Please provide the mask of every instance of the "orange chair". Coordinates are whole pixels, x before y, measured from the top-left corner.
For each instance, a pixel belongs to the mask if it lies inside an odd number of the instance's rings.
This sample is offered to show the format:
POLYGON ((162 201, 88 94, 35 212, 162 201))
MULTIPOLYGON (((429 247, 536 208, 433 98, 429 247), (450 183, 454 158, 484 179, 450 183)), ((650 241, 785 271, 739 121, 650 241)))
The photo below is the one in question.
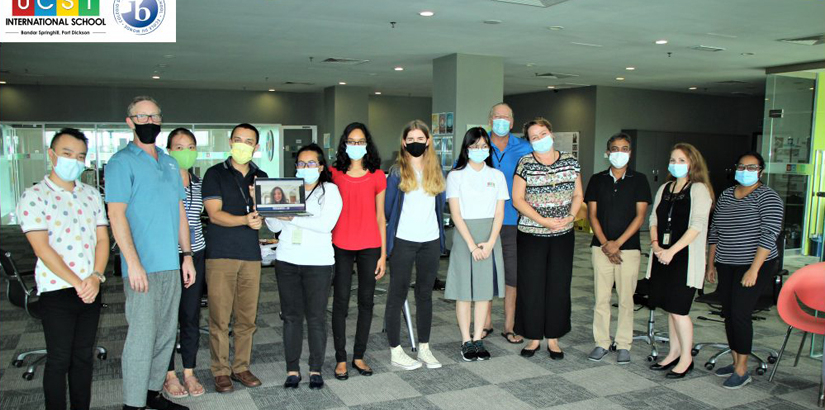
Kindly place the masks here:
MULTIPOLYGON (((772 381, 792 330, 795 328, 807 333, 825 335, 825 318, 819 318, 811 315, 800 307, 800 303, 811 309, 825 313, 825 261, 803 267, 795 272, 785 283, 779 295, 777 306, 779 315, 789 326, 788 330, 779 353, 779 357, 772 370, 769 380, 772 381)), ((823 367, 818 400, 820 407, 825 403, 825 360, 823 360, 823 367)))

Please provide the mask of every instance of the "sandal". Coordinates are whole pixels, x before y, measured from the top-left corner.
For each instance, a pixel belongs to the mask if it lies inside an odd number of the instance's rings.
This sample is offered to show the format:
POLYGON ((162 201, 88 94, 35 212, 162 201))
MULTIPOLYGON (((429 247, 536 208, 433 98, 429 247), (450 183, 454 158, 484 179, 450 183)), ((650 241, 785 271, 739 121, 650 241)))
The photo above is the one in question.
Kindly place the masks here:
POLYGON ((163 392, 170 398, 180 398, 187 397, 189 394, 182 384, 181 386, 179 379, 176 376, 175 378, 166 380, 163 385, 163 392))
POLYGON ((520 344, 524 342, 524 339, 517 340, 514 338, 518 336, 513 332, 502 332, 501 335, 503 337, 510 343, 513 344, 520 344))
POLYGON ((199 382, 196 376, 192 375, 194 376, 189 376, 184 378, 184 382, 188 391, 190 396, 195 397, 201 396, 205 393, 205 389, 199 382))
POLYGON ((492 333, 494 329, 492 326, 491 328, 485 329, 483 329, 483 331, 481 339, 484 339, 492 333))

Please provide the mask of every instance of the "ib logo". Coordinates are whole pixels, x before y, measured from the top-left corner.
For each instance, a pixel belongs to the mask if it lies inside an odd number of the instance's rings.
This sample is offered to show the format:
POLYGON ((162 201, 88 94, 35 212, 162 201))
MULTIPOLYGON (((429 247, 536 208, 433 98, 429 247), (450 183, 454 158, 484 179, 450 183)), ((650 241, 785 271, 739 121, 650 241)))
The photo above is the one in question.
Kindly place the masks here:
POLYGON ((12 15, 16 17, 37 16, 49 17, 74 16, 99 16, 99 0, 13 0, 12 15))
POLYGON ((135 34, 142 35, 150 33, 157 29, 161 25, 166 13, 166 5, 164 0, 114 0, 114 12, 115 20, 122 26, 129 31, 135 34))

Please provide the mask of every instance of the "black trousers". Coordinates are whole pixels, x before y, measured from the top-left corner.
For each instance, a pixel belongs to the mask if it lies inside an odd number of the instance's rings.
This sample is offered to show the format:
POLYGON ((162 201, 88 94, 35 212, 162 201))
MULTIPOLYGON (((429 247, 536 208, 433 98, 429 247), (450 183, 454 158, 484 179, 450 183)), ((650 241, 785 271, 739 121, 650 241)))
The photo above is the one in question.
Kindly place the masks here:
POLYGON ((390 270, 390 284, 388 293, 385 313, 386 329, 390 347, 400 346, 400 324, 403 305, 407 297, 411 281, 413 264, 416 270, 416 282, 414 291, 416 306, 416 324, 419 343, 428 343, 432 324, 432 295, 434 284, 438 271, 440 256, 440 239, 419 243, 396 238, 393 251, 389 258, 390 270))
MULTIPOLYGON (((188 288, 183 286, 183 278, 181 274, 181 295, 179 308, 180 352, 184 369, 194 369, 196 365, 196 359, 199 343, 200 330, 199 327, 200 322, 201 300, 205 286, 205 250, 201 250, 193 254, 193 261, 196 272, 196 280, 194 284, 188 288)), ((170 363, 168 370, 171 371, 175 370, 175 359, 174 361, 175 350, 173 350, 170 363)), ((181 264, 183 259, 181 255, 181 264)))
POLYGON ((353 360, 363 358, 367 345, 373 315, 374 297, 376 283, 375 276, 376 265, 381 255, 381 248, 371 248, 359 250, 346 250, 334 246, 335 256, 335 271, 333 284, 332 330, 336 362, 347 362, 346 343, 346 320, 348 313, 352 281, 353 266, 357 263, 358 285, 357 299, 358 312, 353 353, 353 360))
POLYGON ((284 323, 283 334, 285 357, 288 372, 293 371, 300 371, 299 362, 302 352, 303 330, 303 323, 306 318, 307 326, 308 344, 310 352, 308 363, 311 372, 320 372, 323 365, 327 339, 326 322, 326 313, 329 291, 333 274, 333 265, 323 266, 317 266, 297 265, 276 260, 275 268, 282 315, 284 323))
POLYGON ((100 293, 92 304, 84 304, 73 287, 61 290, 41 293, 39 300, 47 353, 43 382, 46 409, 66 409, 66 395, 67 375, 71 409, 90 409, 94 349, 100 314, 100 293))
POLYGON ((765 290, 772 282, 775 271, 776 272, 778 260, 774 259, 764 262, 759 271, 755 285, 751 287, 742 287, 741 280, 751 265, 731 265, 716 263, 718 285, 716 290, 722 301, 722 312, 725 322, 725 328, 729 345, 732 350, 739 354, 750 354, 752 349, 753 332, 752 321, 753 310, 758 300, 765 290))
POLYGON ((517 237, 518 264, 516 310, 514 332, 528 339, 539 340, 546 338, 559 338, 571 331, 571 287, 575 234, 571 231, 562 235, 553 237, 544 237, 536 236, 519 231, 517 237))

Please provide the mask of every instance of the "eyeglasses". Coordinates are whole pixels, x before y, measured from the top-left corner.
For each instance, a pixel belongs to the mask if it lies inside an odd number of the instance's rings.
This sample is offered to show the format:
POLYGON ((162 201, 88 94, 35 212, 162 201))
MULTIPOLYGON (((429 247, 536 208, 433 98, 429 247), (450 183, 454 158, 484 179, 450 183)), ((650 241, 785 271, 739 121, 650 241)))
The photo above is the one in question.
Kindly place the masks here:
POLYGON ((367 144, 366 140, 357 140, 359 141, 351 140, 346 140, 346 144, 348 145, 357 146, 363 146, 367 145, 367 144))
POLYGON ((296 167, 297 169, 310 168, 317 168, 319 165, 319 163, 315 161, 304 162, 300 161, 296 163, 296 167))
POLYGON ((150 119, 154 122, 158 123, 162 121, 162 114, 137 114, 129 116, 135 123, 140 124, 144 124, 148 123, 150 119))
POLYGON ((467 147, 469 148, 467 149, 479 149, 488 150, 490 146, 486 145, 472 145, 467 147))
POLYGON ((757 172, 761 170, 760 166, 756 164, 749 164, 745 165, 740 163, 735 165, 735 169, 738 171, 743 171, 745 170, 753 172, 757 172))
POLYGON ((626 146, 622 147, 613 146, 609 148, 611 153, 618 152, 628 153, 631 151, 630 147, 626 146))

